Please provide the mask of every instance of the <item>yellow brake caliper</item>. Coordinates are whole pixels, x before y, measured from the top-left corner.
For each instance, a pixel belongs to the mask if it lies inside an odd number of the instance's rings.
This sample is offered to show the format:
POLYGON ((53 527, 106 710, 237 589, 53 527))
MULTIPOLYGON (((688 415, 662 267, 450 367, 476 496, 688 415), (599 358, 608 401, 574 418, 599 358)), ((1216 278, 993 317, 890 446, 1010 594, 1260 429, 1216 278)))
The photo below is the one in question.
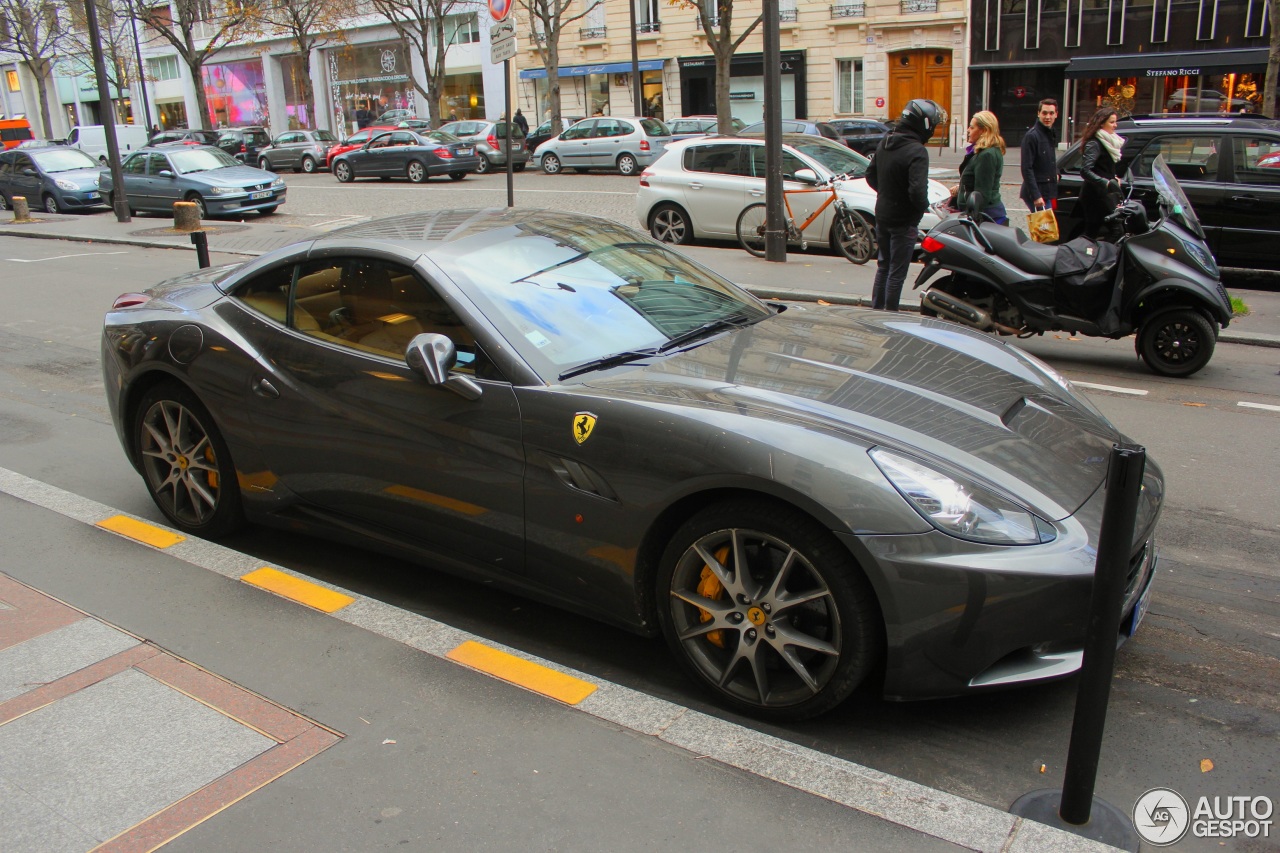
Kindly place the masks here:
POLYGON ((216 459, 212 447, 206 447, 205 456, 206 462, 211 466, 212 470, 208 472, 206 477, 209 488, 218 489, 218 476, 216 459))
MULTIPOLYGON (((697 590, 698 594, 711 600, 719 600, 724 594, 724 589, 718 578, 708 565, 703 565, 697 590)), ((706 634, 707 640, 720 648, 724 648, 724 642, 722 631, 716 630, 706 634)), ((713 556, 722 566, 730 551, 729 545, 724 545, 713 556)), ((712 621, 714 615, 703 609, 699 608, 700 616, 702 622, 712 621)))

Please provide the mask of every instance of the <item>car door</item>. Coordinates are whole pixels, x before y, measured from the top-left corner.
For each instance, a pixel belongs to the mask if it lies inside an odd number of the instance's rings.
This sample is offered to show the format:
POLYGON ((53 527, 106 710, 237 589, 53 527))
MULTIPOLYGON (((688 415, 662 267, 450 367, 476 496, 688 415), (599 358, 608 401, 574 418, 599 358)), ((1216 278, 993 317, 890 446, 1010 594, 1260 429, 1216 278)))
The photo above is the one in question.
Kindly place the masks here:
POLYGON ((258 449, 268 470, 261 478, 280 484, 310 506, 401 540, 415 542, 447 558, 501 572, 519 573, 523 566, 523 454, 519 411, 512 387, 486 359, 466 325, 419 272, 382 256, 346 253, 271 270, 237 288, 225 310, 253 313, 260 323, 236 322, 260 357, 246 363, 244 402, 255 429, 258 449), (425 332, 445 334, 459 347, 459 372, 468 374, 482 390, 478 399, 467 399, 443 386, 431 385, 407 366, 404 350, 415 335, 425 332))
POLYGON ((562 164, 567 167, 586 168, 590 166, 590 145, 594 143, 595 127, 599 119, 589 119, 578 123, 561 133, 560 142, 556 146, 556 152, 560 157, 562 164))
POLYGON ((587 161, 588 165, 594 167, 612 167, 622 149, 623 140, 631 130, 630 125, 613 118, 601 118, 596 120, 592 135, 589 139, 587 161))
POLYGON ((685 205, 698 233, 728 237, 736 235, 736 223, 740 212, 747 204, 748 173, 741 160, 745 146, 738 142, 714 142, 689 146, 682 154, 682 162, 686 173, 685 205))
MULTIPOLYGON (((1222 156, 1229 164, 1223 187, 1224 198, 1219 226, 1220 230, 1216 255, 1219 263, 1224 266, 1272 270, 1280 270, 1280 156, 1280 134, 1258 131, 1229 136, 1226 141, 1230 146, 1230 153, 1224 152, 1222 156)), ((1204 217, 1193 197, 1192 202, 1203 222, 1204 217)))
POLYGON ((43 204, 41 193, 41 179, 35 164, 30 156, 24 153, 18 153, 14 160, 13 170, 9 183, 10 187, 9 191, 10 197, 19 196, 26 198, 30 209, 34 210, 42 208, 43 204))
POLYGON ((148 183, 147 170, 148 159, 153 155, 149 152, 138 152, 128 157, 121 166, 121 172, 125 194, 128 199, 129 208, 153 210, 156 201, 148 183))
POLYGON ((391 150, 388 153, 390 174, 402 176, 406 174, 408 162, 416 156, 425 163, 417 138, 413 133, 406 131, 396 131, 391 134, 390 146, 391 150))
POLYGON ((151 209, 166 212, 172 212, 172 206, 175 202, 183 200, 186 192, 178 171, 166 155, 154 152, 147 153, 147 175, 145 179, 146 189, 151 209), (160 174, 167 171, 169 175, 160 174))
POLYGON ((388 132, 383 132, 372 136, 368 144, 358 152, 357 174, 368 176, 390 176, 394 171, 394 153, 391 142, 392 134, 388 132))
MULTIPOLYGON (((763 145, 750 145, 747 150, 747 187, 748 203, 764 202, 765 190, 765 149, 763 145)), ((797 193, 785 198, 798 228, 828 197, 822 193, 797 193)), ((794 177, 799 169, 814 169, 789 149, 784 148, 782 169, 784 180, 784 190, 788 192, 805 189, 812 189, 812 185, 798 181, 794 177)), ((821 219, 804 231, 809 238, 826 240, 827 235, 822 225, 829 217, 831 212, 829 207, 821 219)))
POLYGON ((298 169, 301 164, 301 153, 306 146, 307 141, 305 135, 297 132, 291 132, 280 135, 274 143, 275 148, 268 150, 267 158, 272 169, 287 168, 298 169))
POLYGON ((1158 134, 1128 161, 1127 169, 1132 171, 1134 195, 1141 199, 1152 217, 1159 214, 1158 197, 1152 177, 1152 165, 1158 156, 1162 156, 1191 202, 1202 225, 1207 243, 1214 254, 1218 255, 1224 217, 1230 217, 1224 185, 1218 176, 1222 168, 1224 139, 1216 132, 1194 131, 1182 131, 1158 134))

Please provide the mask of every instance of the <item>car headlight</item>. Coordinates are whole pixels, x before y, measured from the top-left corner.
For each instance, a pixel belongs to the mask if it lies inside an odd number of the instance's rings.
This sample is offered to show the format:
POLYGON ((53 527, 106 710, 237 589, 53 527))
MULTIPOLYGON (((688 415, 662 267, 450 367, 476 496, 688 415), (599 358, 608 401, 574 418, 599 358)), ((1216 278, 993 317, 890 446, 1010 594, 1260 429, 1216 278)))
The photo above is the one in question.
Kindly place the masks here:
POLYGON ((271 186, 273 189, 277 189, 285 187, 285 181, 283 177, 277 176, 272 183, 271 186))
POLYGON ((208 191, 214 195, 230 195, 243 193, 247 191, 237 187, 211 186, 208 191))
POLYGON ((944 533, 963 539, 987 544, 1026 545, 1050 542, 1057 537, 1053 526, 1018 504, 971 480, 966 481, 932 468, 917 460, 877 447, 868 452, 886 478, 923 517, 944 533))
POLYGON ((1197 243, 1189 241, 1182 241, 1184 249, 1208 272, 1215 277, 1219 275, 1219 269, 1214 258, 1205 248, 1197 243))
POLYGON ((56 179, 55 183, 58 188, 69 191, 76 191, 80 188, 75 184, 68 180, 62 179, 56 179))

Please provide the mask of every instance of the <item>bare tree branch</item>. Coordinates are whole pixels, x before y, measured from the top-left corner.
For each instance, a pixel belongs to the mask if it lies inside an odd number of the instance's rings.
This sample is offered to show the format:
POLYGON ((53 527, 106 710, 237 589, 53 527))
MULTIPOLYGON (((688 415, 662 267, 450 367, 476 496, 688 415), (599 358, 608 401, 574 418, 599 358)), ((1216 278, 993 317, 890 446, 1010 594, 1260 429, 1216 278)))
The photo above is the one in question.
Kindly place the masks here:
POLYGON ((573 15, 567 13, 578 0, 518 0, 518 4, 530 22, 528 37, 534 45, 547 73, 550 117, 552 134, 559 134, 563 129, 561 98, 559 46, 561 35, 565 27, 583 18, 602 5, 603 0, 587 4, 580 13, 573 15))
POLYGON ((411 71, 411 78, 415 88, 428 102, 429 119, 434 127, 440 123, 440 101, 447 65, 448 45, 445 32, 448 16, 478 9, 478 4, 467 0, 371 0, 372 7, 390 23, 402 40, 410 44, 419 55, 425 74, 425 81, 420 81, 415 73, 411 71))
POLYGON ((347 39, 345 31, 350 5, 342 0, 290 0, 266 7, 260 15, 264 27, 271 28, 286 34, 293 43, 302 68, 300 79, 308 123, 313 127, 317 124, 314 89, 311 79, 311 56, 314 49, 336 42, 345 43, 347 39))
POLYGON ((0 31, 7 33, 8 39, 0 48, 0 53, 18 57, 36 80, 42 131, 45 139, 53 138, 51 114, 48 104, 49 85, 54 60, 59 53, 63 30, 59 18, 59 6, 49 0, 0 0, 0 31))

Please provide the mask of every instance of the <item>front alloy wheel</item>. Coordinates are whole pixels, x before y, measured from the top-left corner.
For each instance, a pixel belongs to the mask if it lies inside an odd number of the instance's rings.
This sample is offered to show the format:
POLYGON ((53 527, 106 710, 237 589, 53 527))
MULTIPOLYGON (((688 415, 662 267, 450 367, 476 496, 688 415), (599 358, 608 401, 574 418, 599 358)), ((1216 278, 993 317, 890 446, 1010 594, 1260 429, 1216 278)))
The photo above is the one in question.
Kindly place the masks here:
POLYGON ((341 161, 333 166, 333 172, 337 180, 344 183, 353 181, 354 173, 349 164, 345 161, 341 161))
POLYGON ((187 196, 186 201, 193 203, 197 206, 198 218, 202 220, 209 218, 205 202, 201 196, 193 193, 187 196))
POLYGON ((847 550, 816 522, 792 508, 758 502, 737 502, 708 508, 686 523, 671 541, 664 556, 659 589, 659 616, 668 643, 695 677, 713 690, 726 704, 748 714, 778 720, 800 720, 825 712, 845 699, 864 678, 879 654, 881 632, 872 590, 847 550))
POLYGON ((553 175, 561 172, 562 166, 560 159, 554 154, 548 153, 542 156, 541 164, 544 173, 553 175))

